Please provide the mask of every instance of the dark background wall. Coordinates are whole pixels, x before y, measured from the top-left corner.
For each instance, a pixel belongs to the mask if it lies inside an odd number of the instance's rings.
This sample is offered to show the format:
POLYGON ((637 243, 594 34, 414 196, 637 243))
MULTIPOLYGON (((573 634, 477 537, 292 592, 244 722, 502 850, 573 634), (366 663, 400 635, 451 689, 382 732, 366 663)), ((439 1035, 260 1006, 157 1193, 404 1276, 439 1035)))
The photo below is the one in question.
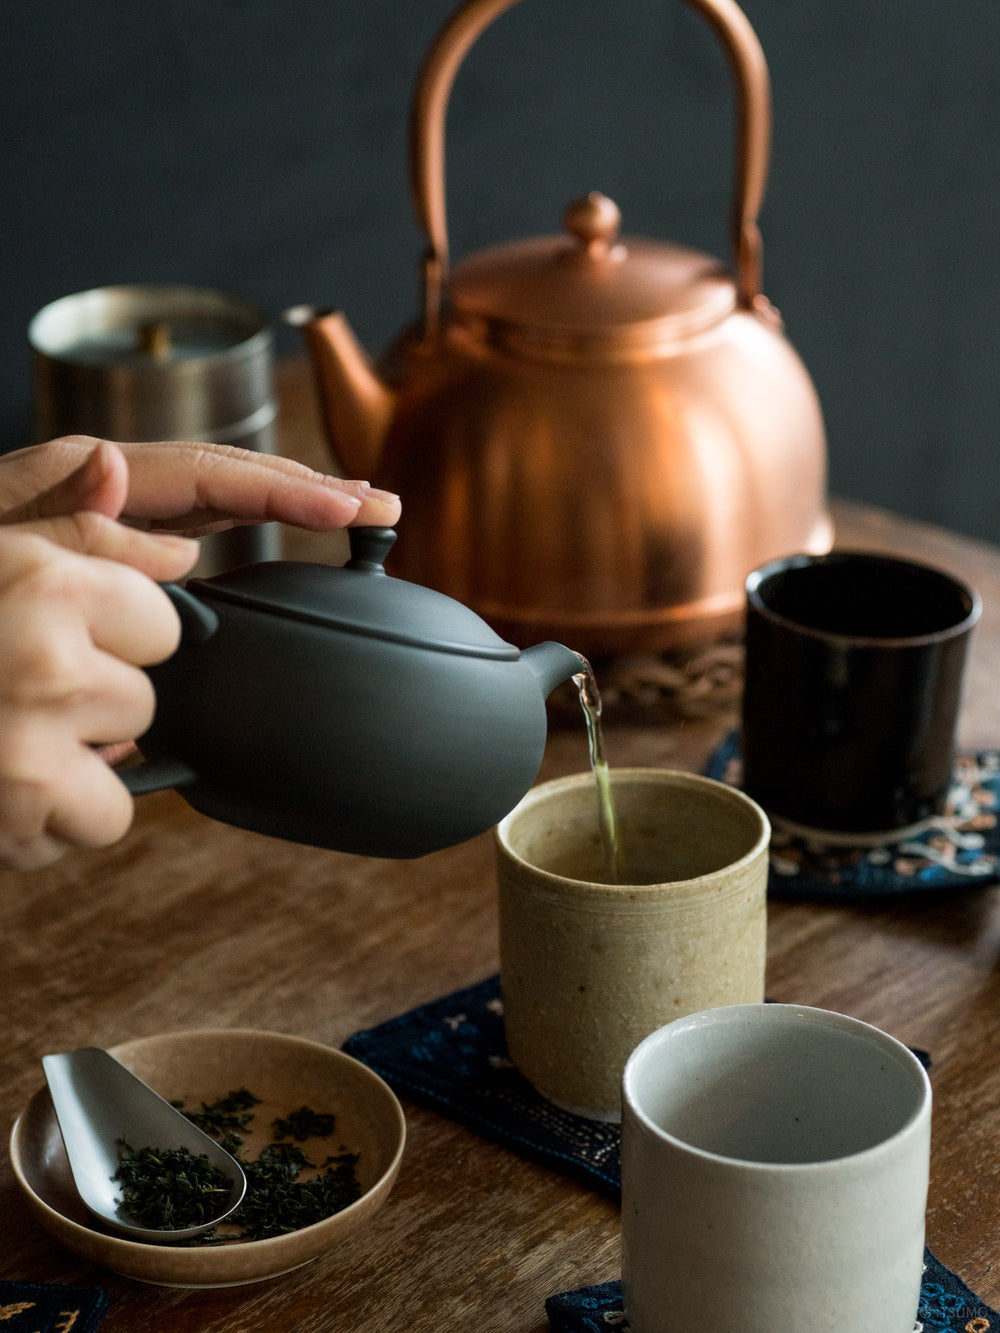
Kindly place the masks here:
MULTIPOLYGON (((5 299, 0 331, 0 448, 28 442, 31 386, 25 329, 33 312, 57 296, 113 282, 183 282, 220 286, 256 301, 273 315, 299 300, 344 306, 368 346, 377 351, 415 310, 420 239, 409 208, 405 120, 419 61, 454 0, 34 0, 4 6, 0 100, 4 178, 0 247, 5 299)), ((827 418, 832 490, 989 538, 1000 538, 997 508, 1000 315, 1000 5, 991 0, 745 0, 771 67, 776 117, 772 177, 763 217, 766 287, 816 382, 827 418)), ((732 110, 728 67, 710 29, 679 0, 526 0, 490 27, 461 68, 447 127, 452 253, 558 228, 566 202, 594 187, 612 195, 623 210, 625 230, 726 253, 732 110)))

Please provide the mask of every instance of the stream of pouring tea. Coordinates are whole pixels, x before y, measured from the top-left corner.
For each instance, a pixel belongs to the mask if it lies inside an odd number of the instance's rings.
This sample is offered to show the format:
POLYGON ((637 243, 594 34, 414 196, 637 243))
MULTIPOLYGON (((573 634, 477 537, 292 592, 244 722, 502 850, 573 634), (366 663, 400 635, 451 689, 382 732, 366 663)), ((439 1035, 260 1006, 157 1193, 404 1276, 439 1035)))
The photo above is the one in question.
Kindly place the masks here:
POLYGON ((583 669, 571 678, 577 687, 586 722, 591 765, 597 790, 600 834, 606 883, 617 884, 620 878, 618 834, 608 765, 604 751, 601 721, 602 703, 595 675, 588 661, 579 654, 583 669))

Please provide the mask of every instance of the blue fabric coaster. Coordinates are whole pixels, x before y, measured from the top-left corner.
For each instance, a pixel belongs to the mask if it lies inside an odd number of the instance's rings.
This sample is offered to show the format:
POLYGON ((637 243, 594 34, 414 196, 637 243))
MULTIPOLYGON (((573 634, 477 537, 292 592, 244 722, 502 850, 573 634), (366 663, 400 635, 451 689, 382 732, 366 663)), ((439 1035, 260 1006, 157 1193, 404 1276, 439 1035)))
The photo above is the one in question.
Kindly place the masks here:
MULTIPOLYGON (((616 1202, 620 1199, 620 1127, 602 1124, 559 1110, 539 1094, 514 1068, 507 1053, 499 976, 492 976, 477 984, 414 1009, 373 1028, 355 1033, 342 1048, 380 1074, 397 1093, 438 1111, 506 1147, 577 1180, 616 1202)), ((955 1310, 972 1310, 964 1325, 954 1325, 954 1333, 967 1333, 966 1324, 979 1318, 993 1321, 972 1327, 971 1333, 1000 1333, 1000 1319, 927 1251, 922 1310, 926 1304, 925 1333, 952 1333, 955 1310)), ((613 1282, 551 1297, 545 1306, 556 1333, 587 1333, 624 1326, 621 1308, 621 1284, 613 1282)), ((931 1063, 926 1051, 914 1050, 926 1067, 931 1063)))
POLYGON ((540 1095, 514 1067, 507 1053, 499 979, 496 975, 479 984, 430 1003, 349 1038, 342 1049, 375 1070, 396 1091, 437 1110, 483 1135, 617 1199, 620 1188, 620 1127, 598 1123, 560 1110, 540 1095))
MULTIPOLYGON (((1000 1328, 1000 1314, 979 1300, 963 1282, 926 1250, 917 1327, 925 1333, 997 1333, 1000 1328)), ((554 1333, 626 1333, 630 1326, 623 1310, 621 1281, 613 1281, 556 1295, 547 1300, 545 1308, 554 1333)))
MULTIPOLYGON (((493 976, 471 987, 419 1007, 374 1028, 353 1034, 342 1048, 377 1072, 396 1092, 439 1111, 488 1138, 578 1180, 617 1202, 620 1195, 620 1126, 585 1119, 560 1109, 539 1094, 512 1064, 507 1051, 499 976, 493 976)), ((928 1053, 915 1049, 914 1054, 929 1068, 928 1053)))
POLYGON ((103 1289, 0 1280, 0 1321, 13 1333, 71 1333, 95 1333, 107 1312, 109 1303, 107 1294, 103 1289))
MULTIPOLYGON (((847 901, 873 897, 988 886, 1000 881, 1000 752, 993 750, 958 756, 954 762, 951 785, 944 815, 926 830, 903 841, 865 849, 825 848, 775 828, 770 851, 769 894, 778 898, 817 901, 847 901)), ((706 775, 739 787, 742 773, 738 736, 733 732, 714 753, 706 770, 706 775)))

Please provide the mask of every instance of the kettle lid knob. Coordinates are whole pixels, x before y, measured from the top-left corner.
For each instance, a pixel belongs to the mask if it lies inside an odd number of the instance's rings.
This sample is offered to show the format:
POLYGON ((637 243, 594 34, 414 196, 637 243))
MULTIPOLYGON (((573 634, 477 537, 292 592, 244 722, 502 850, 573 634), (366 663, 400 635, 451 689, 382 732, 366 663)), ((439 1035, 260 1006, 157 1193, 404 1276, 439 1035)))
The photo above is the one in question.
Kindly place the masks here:
POLYGON ((618 235, 621 223, 621 213, 614 201, 598 191, 593 191, 572 202, 566 209, 563 221, 567 230, 588 254, 595 256, 605 255, 610 251, 618 235))
POLYGON ((348 529, 350 558, 346 563, 345 568, 381 575, 385 575, 383 563, 396 540, 397 534, 393 528, 362 526, 348 529))

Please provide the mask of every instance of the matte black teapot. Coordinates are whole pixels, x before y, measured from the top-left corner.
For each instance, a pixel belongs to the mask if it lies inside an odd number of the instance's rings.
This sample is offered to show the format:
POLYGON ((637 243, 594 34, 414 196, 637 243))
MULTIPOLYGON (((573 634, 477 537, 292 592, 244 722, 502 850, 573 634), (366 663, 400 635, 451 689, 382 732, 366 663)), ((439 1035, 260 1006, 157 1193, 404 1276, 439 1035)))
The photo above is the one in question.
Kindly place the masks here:
POLYGON ((340 851, 390 857, 415 857, 458 843, 493 826, 519 801, 538 773, 546 738, 545 698, 556 685, 584 669, 583 658, 551 641, 522 651, 504 641, 474 612, 443 594, 386 575, 381 565, 395 538, 393 529, 350 529, 351 559, 341 568, 291 561, 257 563, 167 590, 183 621, 182 643, 171 659, 149 670, 157 696, 156 720, 138 744, 146 761, 120 775, 134 794, 175 786, 197 811, 241 828, 340 851))

